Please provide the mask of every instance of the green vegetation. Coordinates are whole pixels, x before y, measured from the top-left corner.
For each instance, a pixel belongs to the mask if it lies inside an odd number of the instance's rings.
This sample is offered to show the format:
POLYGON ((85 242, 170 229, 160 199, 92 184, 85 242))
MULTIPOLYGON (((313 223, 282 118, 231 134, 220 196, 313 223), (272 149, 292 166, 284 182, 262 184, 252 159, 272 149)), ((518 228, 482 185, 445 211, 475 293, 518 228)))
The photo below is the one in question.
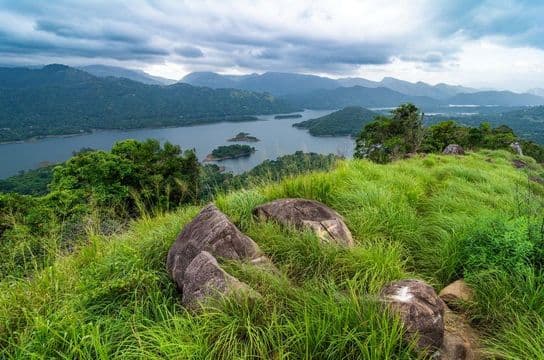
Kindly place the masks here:
POLYGON ((50 65, 40 69, 12 68, 0 68, 0 142, 11 141, 50 135, 75 134, 96 129, 119 129, 166 126, 181 126, 223 121, 242 121, 255 120, 254 114, 269 114, 296 111, 296 108, 267 94, 231 89, 213 89, 193 86, 179 83, 168 86, 148 85, 122 78, 99 78, 80 70, 61 65, 50 65))
MULTIPOLYGON (((544 186, 527 180, 535 173, 542 174, 543 168, 530 158, 522 158, 529 166, 522 171, 511 166, 515 155, 505 151, 483 150, 463 157, 455 157, 431 154, 383 165, 361 160, 343 161, 335 170, 290 178, 274 184, 218 195, 214 201, 242 230, 254 239, 278 267, 279 273, 267 273, 246 265, 226 263, 228 270, 263 295, 252 302, 225 299, 211 304, 201 314, 190 314, 180 306, 179 297, 165 270, 166 253, 181 229, 199 210, 199 206, 185 206, 173 212, 159 212, 131 223, 126 231, 111 235, 99 235, 100 223, 88 221, 78 242, 67 252, 58 246, 55 233, 36 236, 39 242, 48 243, 54 255, 48 267, 32 269, 32 276, 11 275, 0 281, 0 358, 147 358, 194 358, 198 359, 275 358, 411 359, 417 357, 410 345, 402 341, 403 328, 396 319, 389 317, 375 300, 381 286, 393 280, 409 277, 423 278, 438 289, 463 276, 476 291, 475 301, 468 306, 473 325, 481 334, 486 355, 492 358, 539 359, 544 353, 544 310, 542 232, 537 225, 541 225, 544 186), (351 249, 343 249, 322 243, 312 234, 257 221, 250 215, 253 206, 282 197, 302 197, 322 201, 344 215, 358 245, 351 249)), ((18 241, 1 250, 7 260, 15 258, 31 267, 34 253, 14 256, 32 238, 19 227, 18 241)))
POLYGON ((356 136, 364 125, 372 120, 373 118, 379 114, 361 107, 347 107, 343 109, 324 116, 319 118, 307 120, 293 125, 295 127, 308 129, 311 135, 318 136, 343 136, 347 135, 356 136))
POLYGON ((438 123, 425 128, 423 126, 423 116, 413 104, 405 104, 392 111, 392 117, 377 116, 374 121, 366 125, 358 136, 356 142, 356 148, 354 156, 360 158, 368 158, 376 162, 385 163, 418 152, 441 152, 448 144, 457 144, 469 149, 509 149, 511 143, 519 142, 525 154, 534 158, 540 163, 544 163, 544 147, 534 142, 519 138, 508 126, 502 125, 494 128, 488 123, 482 123, 477 127, 462 126, 451 120, 438 123))
POLYGON ((250 156, 254 151, 255 153, 255 148, 248 145, 233 144, 233 145, 224 146, 220 146, 216 148, 207 156, 206 161, 219 161, 227 159, 232 159, 242 157, 250 156))
POLYGON ((35 169, 23 171, 16 175, 5 179, 0 179, 0 192, 6 193, 11 192, 27 195, 42 195, 47 193, 48 191, 47 185, 52 181, 53 175, 53 169, 55 165, 48 165, 35 169))
POLYGON ((244 132, 240 132, 232 138, 228 139, 228 141, 233 142, 256 142, 260 141, 257 137, 253 136, 252 136, 248 133, 244 132))

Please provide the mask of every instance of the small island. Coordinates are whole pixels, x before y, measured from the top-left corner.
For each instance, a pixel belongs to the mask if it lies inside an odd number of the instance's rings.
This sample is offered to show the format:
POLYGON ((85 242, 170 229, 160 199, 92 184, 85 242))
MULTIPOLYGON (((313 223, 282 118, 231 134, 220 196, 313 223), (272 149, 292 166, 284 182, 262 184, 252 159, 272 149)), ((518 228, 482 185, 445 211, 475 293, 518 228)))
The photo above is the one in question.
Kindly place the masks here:
POLYGON ((232 159, 249 156, 256 151, 255 148, 248 145, 244 145, 234 144, 236 145, 220 146, 215 149, 206 157, 204 161, 208 162, 209 161, 220 161, 228 159, 232 159))
POLYGON ((229 142, 256 142, 261 141, 256 137, 252 136, 248 133, 244 132, 239 132, 237 135, 232 138, 228 139, 229 142))
POLYGON ((287 114, 285 115, 277 115, 273 118, 276 119, 287 119, 296 118, 300 118, 303 116, 300 114, 287 114))

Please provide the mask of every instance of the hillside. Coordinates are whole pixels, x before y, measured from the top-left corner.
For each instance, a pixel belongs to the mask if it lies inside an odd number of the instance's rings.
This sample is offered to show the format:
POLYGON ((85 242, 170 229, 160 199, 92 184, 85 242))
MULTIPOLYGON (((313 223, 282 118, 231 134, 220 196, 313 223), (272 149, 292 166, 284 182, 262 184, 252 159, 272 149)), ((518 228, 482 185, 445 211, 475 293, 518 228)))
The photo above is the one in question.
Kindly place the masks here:
POLYGON ((368 108, 389 107, 395 107, 400 103, 411 102, 422 108, 437 107, 441 105, 440 101, 427 97, 409 96, 384 87, 378 88, 371 88, 358 86, 352 87, 344 87, 328 90, 316 90, 311 92, 300 94, 295 94, 283 97, 281 98, 303 108, 320 109, 331 109, 342 108, 350 106, 359 106, 368 108))
POLYGON ((135 81, 150 85, 169 85, 174 84, 176 80, 169 79, 150 75, 143 71, 114 66, 98 65, 86 65, 78 68, 93 75, 99 77, 109 77, 109 76, 121 78, 126 78, 135 81))
POLYGON ((528 180, 528 175, 542 174, 544 170, 528 158, 523 159, 529 167, 519 170, 512 165, 514 155, 504 151, 482 151, 464 156, 425 155, 381 166, 360 160, 343 161, 332 172, 311 174, 218 196, 214 202, 240 229, 257 243, 278 269, 275 273, 234 262, 223 263, 225 268, 261 295, 255 298, 230 298, 212 303, 200 313, 187 312, 180 304, 180 297, 166 271, 167 252, 181 230, 200 210, 201 206, 187 206, 173 212, 147 216, 131 224, 127 231, 109 236, 98 234, 90 224, 84 233, 85 239, 69 251, 59 252, 53 264, 27 277, 6 277, 0 283, 0 354, 1 358, 144 358, 149 359, 172 358, 221 359, 244 358, 319 358, 412 359, 417 357, 413 347, 401 340, 405 328, 375 300, 384 285, 394 280, 413 278, 423 279, 438 291, 453 281, 463 277, 474 292, 474 299, 462 307, 482 340, 481 345, 487 357, 514 359, 538 359, 544 357, 544 302, 541 233, 531 231, 540 226, 544 186, 528 180), (321 243, 313 233, 282 227, 274 223, 258 221, 250 215, 254 206, 282 197, 299 197, 321 201, 340 213, 353 234, 355 247, 347 249, 321 243))
POLYGON ((240 90, 226 89, 215 90, 183 84, 164 86, 147 85, 123 78, 108 77, 104 78, 95 77, 84 71, 61 65, 51 65, 38 69, 14 68, 0 68, 0 142, 16 140, 39 136, 77 133, 94 129, 117 129, 182 125, 222 121, 253 120, 249 115, 279 113, 286 113, 298 110, 293 106, 270 95, 240 90))
POLYGON ((378 114, 374 112, 361 107, 348 107, 319 118, 307 120, 302 122, 293 124, 294 127, 308 129, 311 135, 318 136, 342 136, 349 135, 353 136, 358 134, 365 124, 373 120, 378 114))

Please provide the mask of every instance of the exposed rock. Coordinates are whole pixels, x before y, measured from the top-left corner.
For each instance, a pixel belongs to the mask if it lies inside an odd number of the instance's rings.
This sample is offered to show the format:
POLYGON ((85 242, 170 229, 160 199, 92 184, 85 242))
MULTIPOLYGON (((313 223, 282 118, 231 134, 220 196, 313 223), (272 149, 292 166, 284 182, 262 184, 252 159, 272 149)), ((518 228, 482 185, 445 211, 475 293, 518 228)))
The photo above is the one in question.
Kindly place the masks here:
POLYGON ((439 296, 450 308, 455 310, 459 309, 459 305, 464 302, 468 302, 472 300, 473 296, 472 290, 466 283, 462 278, 450 284, 440 291, 439 296))
POLYGON ((439 350, 442 346, 444 334, 444 318, 445 304, 436 294, 432 287, 421 281, 408 279, 394 282, 384 287, 381 292, 381 299, 388 304, 389 309, 400 316, 406 328, 405 336, 407 341, 411 341, 414 337, 418 337, 417 345, 422 350, 433 352, 439 350))
POLYGON ((450 144, 446 146, 447 147, 443 150, 443 154, 452 155, 463 155, 465 154, 464 150, 460 145, 454 144, 450 144))
POLYGON ((190 263, 187 267, 183 276, 182 303, 186 307, 194 309, 203 301, 212 298, 224 295, 233 294, 251 294, 252 290, 246 285, 224 271, 213 256, 206 251, 201 251, 190 263))
POLYGON ((293 198, 281 199, 264 204, 257 207, 253 210, 254 215, 260 218, 274 220, 285 225, 292 225, 298 228, 308 228, 312 230, 317 234, 319 238, 326 242, 331 242, 345 246, 353 246, 354 242, 350 231, 339 214, 325 205, 319 202, 312 200, 293 198))
POLYGON ((471 360, 480 358, 478 337, 475 331, 470 326, 464 316, 454 313, 446 307, 444 318, 445 328, 443 344, 440 354, 440 360, 471 360))
POLYGON ((523 153, 521 145, 517 142, 513 142, 515 143, 510 144, 510 147, 517 155, 522 156, 523 156, 523 153))
POLYGON ((213 257, 234 260, 241 260, 248 261, 254 264, 264 264, 269 265, 270 261, 263 254, 256 243, 238 230, 222 212, 217 209, 214 205, 210 204, 204 208, 190 223, 186 225, 168 252, 167 265, 168 272, 180 290, 184 289, 186 269, 195 257, 203 251, 210 253, 213 257))
POLYGON ((522 160, 518 159, 514 159, 512 162, 513 166, 518 169, 524 168, 527 167, 527 163, 522 160))

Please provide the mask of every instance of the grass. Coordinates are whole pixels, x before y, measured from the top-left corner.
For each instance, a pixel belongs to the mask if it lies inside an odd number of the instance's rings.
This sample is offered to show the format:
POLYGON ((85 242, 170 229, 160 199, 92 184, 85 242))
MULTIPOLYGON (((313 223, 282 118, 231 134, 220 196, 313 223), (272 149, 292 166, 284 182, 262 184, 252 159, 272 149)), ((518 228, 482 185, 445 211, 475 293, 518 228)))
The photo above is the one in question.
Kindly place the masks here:
POLYGON ((295 177, 276 183, 217 196, 215 203, 268 254, 280 271, 272 274, 242 264, 224 263, 225 268, 260 293, 261 297, 237 301, 227 298, 207 304, 204 312, 191 315, 181 307, 178 295, 165 270, 166 255, 177 234, 199 211, 199 207, 185 207, 174 212, 145 217, 132 224, 125 233, 99 237, 89 229, 85 240, 70 253, 58 253, 53 264, 26 277, 10 276, 0 281, 0 358, 13 359, 53 358, 70 359, 247 359, 412 359, 417 357, 412 345, 402 342, 403 329, 398 320, 383 312, 376 300, 380 287, 393 280, 414 277, 426 280, 438 289, 463 276, 475 288, 476 298, 468 309, 474 326, 482 335, 488 356, 510 359, 544 358, 544 293, 541 248, 538 232, 518 231, 520 223, 528 229, 542 219, 543 186, 528 180, 528 172, 542 172, 542 168, 531 161, 527 170, 517 170, 511 165, 512 155, 506 152, 483 151, 463 157, 430 155, 382 165, 356 160, 341 162, 334 171, 295 177), (280 197, 303 197, 322 201, 340 212, 354 235, 356 246, 348 250, 320 243, 313 234, 254 220, 250 213, 254 206, 280 197), (493 253, 516 260, 516 269, 504 269, 493 253), (467 252, 482 254, 482 261, 467 256, 467 252), (505 226, 490 227, 498 221, 505 226))

